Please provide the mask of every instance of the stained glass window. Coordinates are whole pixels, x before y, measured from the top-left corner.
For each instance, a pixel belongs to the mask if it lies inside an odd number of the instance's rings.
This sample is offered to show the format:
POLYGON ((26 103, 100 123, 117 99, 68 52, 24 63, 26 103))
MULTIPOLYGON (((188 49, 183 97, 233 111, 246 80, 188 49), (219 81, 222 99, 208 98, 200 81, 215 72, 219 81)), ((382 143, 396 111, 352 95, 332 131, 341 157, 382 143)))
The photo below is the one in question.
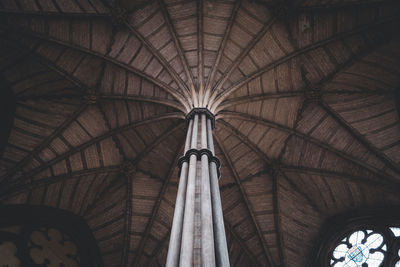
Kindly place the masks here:
POLYGON ((390 227, 390 229, 393 233, 395 236, 395 237, 399 237, 400 235, 400 228, 396 227, 390 227))
MULTIPOLYGON (((396 263, 395 267, 400 267, 400 260, 398 260, 396 263)), ((400 258, 400 250, 399 248, 398 253, 399 258, 400 258)))
POLYGON ((352 233, 347 237, 342 240, 333 251, 333 256, 331 260, 331 266, 337 267, 341 266, 346 267, 354 267, 363 266, 364 263, 368 264, 368 267, 376 266, 380 266, 384 258, 385 248, 385 244, 383 236, 379 233, 375 232, 371 230, 364 230, 358 231, 352 233))
POLYGON ((378 227, 374 230, 372 226, 370 229, 361 229, 348 233, 347 236, 340 241, 332 252, 330 260, 330 266, 335 267, 376 267, 391 266, 400 267, 400 227, 378 227), (388 251, 395 251, 398 253, 388 253, 388 251))

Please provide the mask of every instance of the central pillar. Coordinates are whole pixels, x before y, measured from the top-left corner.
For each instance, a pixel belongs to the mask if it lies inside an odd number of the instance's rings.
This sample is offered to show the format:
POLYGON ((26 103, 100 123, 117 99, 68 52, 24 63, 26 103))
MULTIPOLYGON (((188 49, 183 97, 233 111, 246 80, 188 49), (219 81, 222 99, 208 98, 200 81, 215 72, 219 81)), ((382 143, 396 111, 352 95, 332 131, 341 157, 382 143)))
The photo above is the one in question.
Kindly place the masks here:
POLYGON ((212 132, 215 121, 214 115, 207 108, 194 108, 186 117, 188 127, 187 131, 184 154, 179 161, 180 177, 171 232, 166 267, 173 267, 204 266, 211 267, 215 266, 222 267, 229 267, 229 261, 218 181, 219 177, 219 161, 215 156, 214 146, 212 132))

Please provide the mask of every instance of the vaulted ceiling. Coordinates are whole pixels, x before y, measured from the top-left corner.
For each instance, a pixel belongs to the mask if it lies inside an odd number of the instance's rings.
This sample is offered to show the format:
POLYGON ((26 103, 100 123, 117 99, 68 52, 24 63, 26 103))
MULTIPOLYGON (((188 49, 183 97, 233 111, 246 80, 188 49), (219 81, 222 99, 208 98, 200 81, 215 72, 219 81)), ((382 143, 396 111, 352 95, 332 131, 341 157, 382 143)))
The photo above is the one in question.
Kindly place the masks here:
POLYGON ((321 226, 328 217, 350 209, 400 203, 400 126, 395 95, 400 86, 400 41, 398 31, 400 24, 400 2, 384 0, 298 0, 294 1, 168 0, 137 1, 87 0, 0 0, 0 72, 2 88, 10 87, 16 96, 14 123, 0 162, 0 202, 51 206, 72 211, 85 219, 96 238, 106 266, 163 266, 165 262, 178 182, 177 160, 182 154, 185 132, 185 114, 194 106, 206 106, 216 114, 216 153, 221 162, 221 194, 231 266, 305 266, 321 226))

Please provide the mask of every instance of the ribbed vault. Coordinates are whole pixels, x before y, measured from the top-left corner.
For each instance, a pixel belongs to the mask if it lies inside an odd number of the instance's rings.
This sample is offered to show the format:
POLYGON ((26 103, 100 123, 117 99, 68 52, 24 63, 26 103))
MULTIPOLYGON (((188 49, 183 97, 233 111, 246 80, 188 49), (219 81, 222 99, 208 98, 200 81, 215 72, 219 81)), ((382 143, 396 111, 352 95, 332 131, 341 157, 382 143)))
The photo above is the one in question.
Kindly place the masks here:
POLYGON ((215 148, 222 165, 220 187, 231 266, 304 266, 321 226, 327 217, 350 209, 400 203, 400 128, 396 92, 400 86, 400 41, 398 37, 400 6, 399 1, 377 0, 304 0, 288 1, 209 0, 197 1, 175 0, 132 1, 94 0, 54 1, 40 0, 1 0, 0 5, 0 74, 12 89, 17 101, 14 123, 0 162, 0 200, 2 204, 17 203, 52 206, 72 211, 85 219, 97 240, 106 266, 161 266, 165 263, 178 183, 177 159, 182 155, 185 133, 184 115, 193 107, 206 107, 216 114, 215 148))

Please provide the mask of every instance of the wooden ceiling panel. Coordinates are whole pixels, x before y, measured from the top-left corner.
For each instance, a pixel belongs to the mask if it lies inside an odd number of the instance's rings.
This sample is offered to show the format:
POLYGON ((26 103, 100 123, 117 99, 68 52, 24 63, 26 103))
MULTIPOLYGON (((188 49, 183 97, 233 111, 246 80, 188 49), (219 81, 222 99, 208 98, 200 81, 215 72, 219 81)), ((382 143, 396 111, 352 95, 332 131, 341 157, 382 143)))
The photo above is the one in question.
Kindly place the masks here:
POLYGON ((243 1, 240 6, 234 19, 233 23, 229 32, 226 32, 226 43, 221 49, 222 56, 221 61, 225 61, 226 67, 221 68, 218 63, 216 67, 220 77, 209 85, 213 87, 216 86, 217 92, 222 87, 231 74, 246 55, 256 43, 265 33, 271 24, 266 22, 271 19, 268 11, 259 6, 258 8, 254 8, 254 4, 252 4, 247 1, 243 1), (262 25, 264 22, 266 25, 262 25))
POLYGON ((396 39, 399 4, 395 1, 326 1, 308 0, 282 8, 273 1, 199 1, 161 0, 137 3, 127 1, 85 0, 24 1, 0 1, 0 13, 3 19, 0 47, 0 72, 9 82, 17 96, 17 110, 11 135, 0 162, 1 177, 0 200, 2 204, 15 203, 46 205, 70 210, 86 219, 95 235, 107 266, 161 266, 165 264, 179 178, 176 163, 182 152, 184 136, 184 115, 193 105, 209 104, 208 108, 217 115, 215 134, 216 154, 222 163, 220 186, 231 266, 302 266, 324 218, 352 208, 400 203, 397 192, 400 175, 399 124, 394 95, 400 81, 399 53, 396 39))
MULTIPOLYGON (((64 100, 59 102, 59 107, 57 107, 53 104, 46 101, 30 101, 19 103, 17 105, 16 116, 10 137, 4 153, 4 158, 12 162, 14 166, 32 153, 36 148, 39 145, 46 141, 56 130, 59 126, 67 120, 68 116, 72 116, 73 111, 79 107, 74 103, 70 103, 64 100), (64 109, 64 113, 61 113, 58 108, 64 109)), ((35 159, 40 161, 41 161, 40 157, 35 159)))
MULTIPOLYGON (((16 61, 10 66, 4 70, 3 74, 7 79, 11 86, 14 93, 18 100, 22 99, 47 96, 51 95, 66 96, 72 95, 73 96, 79 96, 81 93, 79 89, 72 83, 66 80, 60 75, 39 62, 35 62, 34 58, 30 58, 31 60, 22 62, 16 61)), ((11 63, 10 58, 7 62, 11 63)))
POLYGON ((181 126, 179 128, 170 132, 164 133, 157 138, 161 142, 157 144, 149 154, 149 156, 144 158, 139 162, 138 167, 152 174, 162 180, 165 179, 166 174, 168 171, 173 160, 176 156, 178 147, 182 144, 180 140, 184 140, 184 133, 181 126), (157 164, 158 168, 154 168, 154 164, 157 164), (164 148, 168 147, 168 149, 164 148))
POLYGON ((225 152, 227 161, 231 161, 232 165, 236 168, 238 173, 238 177, 242 179, 252 174, 258 173, 264 169, 265 162, 259 158, 257 154, 249 148, 246 144, 242 143, 240 139, 234 134, 228 132, 229 128, 225 128, 222 130, 218 130, 218 142, 220 143, 220 147, 224 147, 225 152), (231 140, 234 140, 238 142, 238 146, 232 146, 231 140), (225 139, 221 138, 225 133, 227 136, 225 139), (243 160, 244 155, 246 160, 243 160))
POLYGON ((176 110, 163 105, 152 103, 133 101, 114 100, 114 101, 106 100, 101 102, 101 109, 104 114, 106 121, 110 124, 111 129, 125 127, 130 124, 138 123, 142 121, 150 120, 159 116, 167 114, 173 114, 176 110))
POLYGON ((302 94, 302 90, 306 89, 300 72, 298 60, 294 59, 291 59, 265 72, 260 76, 255 76, 254 79, 250 79, 244 84, 241 82, 232 86, 232 91, 225 101, 221 104, 220 109, 224 109, 228 106, 262 99, 302 94))
POLYGON ((298 69, 303 65, 308 73, 306 78, 313 83, 318 83, 317 87, 329 82, 337 72, 351 64, 354 60, 354 58, 359 57, 370 51, 383 42, 384 38, 388 38, 397 26, 396 25, 396 21, 392 19, 388 19, 385 32, 380 31, 377 26, 369 28, 364 27, 359 27, 355 30, 349 31, 340 35, 334 35, 328 38, 306 46, 297 51, 284 56, 270 64, 268 64, 257 71, 236 82, 225 87, 226 89, 222 91, 218 90, 213 95, 220 94, 212 107, 221 110, 216 107, 234 91, 240 88, 245 84, 262 74, 296 56, 301 56, 300 66, 296 67, 298 69), (329 61, 324 60, 331 65, 330 61, 335 62, 336 67, 329 72, 329 74, 324 75, 322 68, 327 65, 317 57, 318 61, 314 62, 310 55, 314 50, 334 42, 338 42, 341 38, 345 38, 346 44, 346 49, 350 50, 353 56, 351 57, 343 64, 336 63, 332 54, 328 50, 329 61), (317 65, 321 63, 321 67, 317 65))
POLYGON ((332 82, 321 88, 322 90, 337 91, 354 91, 362 93, 374 93, 378 94, 389 93, 397 88, 399 82, 398 73, 400 72, 398 63, 395 60, 399 58, 399 54, 393 51, 391 47, 398 45, 397 40, 380 46, 375 50, 357 59, 351 66, 340 73, 332 80, 332 82))
POLYGON ((386 5, 395 9, 398 7, 393 2, 379 4, 379 1, 366 1, 362 2, 357 2, 358 5, 350 6, 346 6, 346 3, 330 3, 318 12, 317 6, 323 7, 322 2, 314 5, 306 3, 304 4, 310 6, 310 8, 303 11, 299 10, 299 15, 293 21, 291 24, 292 31, 295 39, 297 40, 299 47, 303 47, 314 42, 328 38, 333 35, 355 29, 355 28, 377 22, 384 18, 390 17, 391 14, 380 12, 375 12, 378 6, 382 7, 386 5), (316 6, 313 11, 312 6, 316 6))
POLYGON ((328 105, 332 108, 339 118, 346 122, 356 133, 362 135, 369 144, 375 148, 378 154, 379 153, 395 166, 393 167, 398 169, 399 160, 397 156, 399 147, 397 144, 399 137, 399 120, 395 105, 393 98, 386 96, 366 95, 358 94, 350 96, 340 95, 335 97, 333 96, 326 98, 328 105))
MULTIPOLYGON (((153 56, 149 47, 145 45, 140 45, 140 40, 136 52, 128 51, 134 47, 131 43, 136 37, 127 31, 118 32, 113 39, 114 45, 109 44, 110 49, 107 49, 108 56, 75 43, 70 39, 72 34, 66 34, 66 40, 56 39, 45 34, 37 33, 34 30, 17 27, 17 33, 26 33, 35 38, 50 42, 34 49, 34 50, 49 61, 54 63, 57 68, 56 60, 67 56, 69 63, 62 66, 59 70, 73 77, 74 79, 87 78, 86 71, 100 71, 102 75, 105 62, 96 68, 97 61, 104 60, 112 63, 139 75, 161 87, 183 101, 183 94, 187 94, 186 89, 182 91, 182 82, 174 76, 174 71, 170 69, 163 60, 162 56, 153 56), (72 56, 75 56, 75 60, 81 60, 75 64, 80 64, 79 69, 75 70, 78 66, 74 65, 72 56), (129 59, 118 59, 125 54, 129 55, 129 59), (72 48, 63 52, 58 50, 66 48, 72 48), (180 92, 177 88, 177 81, 181 87, 180 92), (53 46, 51 49, 47 45, 53 46)), ((85 86, 90 88, 97 87, 100 77, 93 75, 88 75, 93 79, 86 81, 79 81, 85 86)), ((25 40, 27 45, 33 47, 30 40, 25 40)), ((21 37, 12 37, 19 39, 21 37)))
POLYGON ((70 13, 74 14, 79 13, 105 13, 107 10, 102 1, 97 0, 93 0, 89 1, 85 0, 73 1, 69 3, 65 3, 62 1, 40 0, 36 1, 28 0, 21 3, 17 1, 2 1, 1 7, 8 12, 18 12, 24 14, 42 14, 55 13, 53 14, 62 13, 70 13))
POLYGON ((230 189, 235 186, 235 181, 233 176, 232 175, 223 153, 219 147, 220 146, 215 146, 215 156, 220 160, 221 164, 220 170, 221 176, 219 180, 220 190, 230 189))
MULTIPOLYGON (((249 55, 243 58, 241 62, 238 66, 239 69, 246 77, 257 71, 262 68, 268 65, 272 62, 292 52, 293 52, 293 47, 288 39, 288 35, 286 31, 282 25, 278 24, 273 24, 269 30, 265 34, 254 46, 254 48, 248 51, 249 55), (262 57, 264 54, 265 58, 262 57)), ((236 79, 231 75, 229 79, 230 83, 232 84, 236 83, 240 79, 236 79)), ((224 86, 225 90, 227 87, 225 84, 224 86)))
POLYGON ((264 120, 283 127, 293 127, 303 100, 302 96, 296 96, 288 97, 286 96, 278 98, 272 97, 272 98, 260 101, 260 100, 248 103, 233 105, 231 107, 227 107, 225 112, 222 112, 222 117, 228 118, 236 115, 240 116, 241 114, 243 118, 247 117, 258 118, 261 120, 264 120), (231 112, 226 112, 227 111, 233 111, 231 112))
POLYGON ((237 129, 245 136, 266 155, 271 159, 277 159, 285 145, 285 142, 289 135, 289 133, 280 131, 276 129, 262 125, 254 123, 251 125, 244 124, 243 121, 237 120, 230 120, 226 122, 231 125, 230 127, 237 129), (250 126, 251 128, 246 127, 250 126))
MULTIPOLYGON (((260 203, 255 203, 261 200, 253 198, 252 186, 259 186, 268 191, 265 179, 253 179, 258 175, 252 175, 258 171, 263 171, 266 162, 260 159, 257 154, 252 151, 245 145, 239 141, 237 145, 230 148, 227 140, 233 140, 237 138, 224 130, 218 130, 218 136, 226 136, 224 140, 219 137, 216 138, 218 147, 223 153, 223 157, 230 169, 230 173, 235 179, 236 184, 239 188, 239 192, 233 191, 234 185, 228 187, 221 192, 222 196, 223 210, 227 221, 230 216, 235 221, 228 221, 236 233, 247 243, 252 239, 251 244, 244 245, 254 250, 260 250, 253 254, 257 255, 262 252, 263 254, 261 263, 267 263, 272 261, 268 246, 270 243, 265 241, 262 231, 266 229, 266 225, 260 226, 256 216, 260 214, 260 209, 262 210, 261 215, 267 210, 272 201, 262 194, 266 199, 260 203), (239 202, 234 202, 226 209, 224 205, 224 196, 227 192, 232 199, 232 194, 236 194, 240 193, 242 201, 244 201, 246 209, 252 220, 245 222, 249 219, 240 219, 243 209, 239 202), (254 226, 253 230, 246 228, 250 231, 245 232, 235 229, 242 225, 246 224, 254 226), (243 153, 245 150, 246 160, 242 157, 237 162, 235 159, 238 154, 243 153), (254 242, 254 237, 260 244, 260 248, 254 242), (247 234, 246 239, 242 236, 247 234), (247 179, 244 177, 250 177, 247 179)), ((233 200, 225 200, 229 203, 233 200)), ((240 200, 236 197, 235 199, 240 200)))
MULTIPOLYGON (((157 64, 161 69, 161 64, 165 69, 175 80, 178 84, 181 90, 186 91, 184 83, 191 78, 187 65, 183 57, 183 53, 173 30, 166 8, 162 2, 155 1, 143 9, 137 10, 130 15, 129 22, 129 28, 141 41, 157 59, 157 64), (167 47, 168 45, 170 49, 161 49, 167 47)), ((150 70, 149 73, 154 74, 155 72, 150 70)))
POLYGON ((277 178, 278 182, 277 189, 278 198, 279 200, 278 205, 283 248, 283 253, 285 266, 297 266, 301 263, 304 263, 308 252, 317 233, 318 226, 322 221, 321 216, 316 212, 312 208, 305 200, 303 196, 294 191, 290 183, 284 177, 279 175, 277 178))
MULTIPOLYGON (((236 6, 239 4, 232 2, 220 2, 206 1, 203 5, 203 17, 204 15, 203 23, 204 39, 205 61, 205 67, 211 71, 216 63, 220 58, 218 51, 222 45, 225 36, 228 30, 229 20, 233 13, 237 11, 236 6)), ((204 77, 206 80, 209 77, 208 73, 204 77)))
POLYGON ((322 142, 328 144, 339 151, 341 151, 357 159, 370 165, 377 169, 383 170, 385 167, 385 163, 381 161, 378 157, 369 151, 367 147, 358 140, 352 135, 321 107, 317 105, 309 105, 303 110, 301 118, 298 123, 297 130, 322 142))
POLYGON ((379 172, 375 171, 373 167, 369 168, 353 161, 354 162, 348 161, 339 155, 326 149, 317 146, 309 142, 296 137, 291 137, 288 142, 286 149, 282 157, 282 161, 284 164, 296 166, 302 166, 306 168, 316 168, 339 173, 348 174, 352 176, 360 176, 371 177, 380 175, 379 172))
MULTIPOLYGON (((285 171, 286 176, 296 187, 299 193, 303 194, 308 196, 308 201, 314 205, 316 211, 321 212, 326 216, 333 215, 345 210, 350 206, 353 208, 361 207, 366 205, 366 196, 362 186, 361 187, 362 182, 355 183, 350 181, 343 177, 333 177, 328 174, 324 175, 301 173, 297 173, 293 171, 285 171)), ((383 187, 378 184, 374 187, 383 187)))

